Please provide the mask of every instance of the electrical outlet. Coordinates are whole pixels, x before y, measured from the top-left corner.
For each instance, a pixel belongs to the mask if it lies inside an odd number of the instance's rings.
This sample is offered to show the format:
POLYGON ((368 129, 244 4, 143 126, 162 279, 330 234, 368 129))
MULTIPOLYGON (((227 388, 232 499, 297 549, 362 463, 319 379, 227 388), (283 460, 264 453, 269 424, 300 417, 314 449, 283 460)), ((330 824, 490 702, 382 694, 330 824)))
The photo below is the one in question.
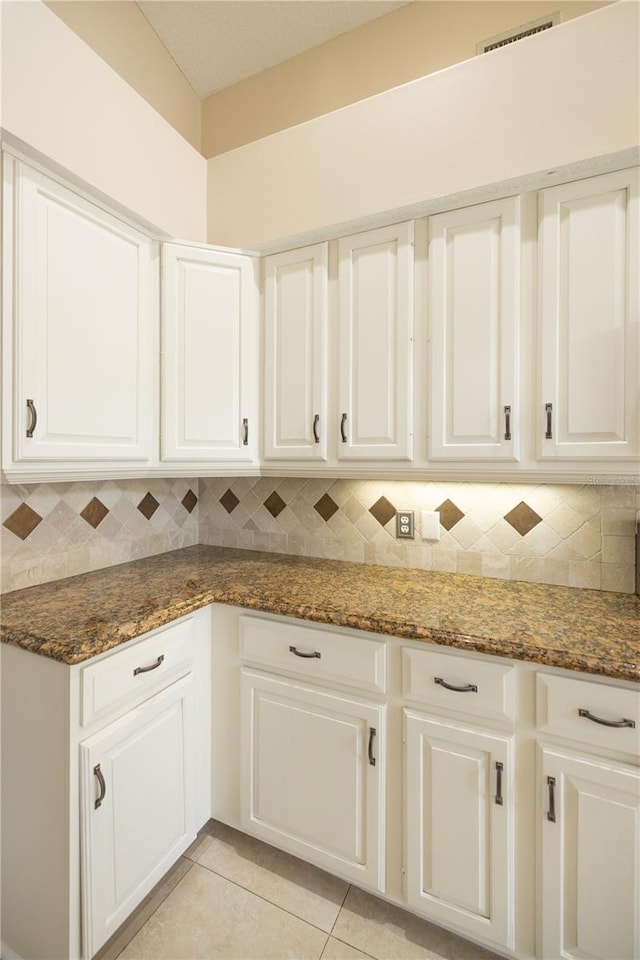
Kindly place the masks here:
POLYGON ((415 535, 414 518, 414 511, 402 510, 396 512, 396 538, 403 538, 414 539, 415 535))

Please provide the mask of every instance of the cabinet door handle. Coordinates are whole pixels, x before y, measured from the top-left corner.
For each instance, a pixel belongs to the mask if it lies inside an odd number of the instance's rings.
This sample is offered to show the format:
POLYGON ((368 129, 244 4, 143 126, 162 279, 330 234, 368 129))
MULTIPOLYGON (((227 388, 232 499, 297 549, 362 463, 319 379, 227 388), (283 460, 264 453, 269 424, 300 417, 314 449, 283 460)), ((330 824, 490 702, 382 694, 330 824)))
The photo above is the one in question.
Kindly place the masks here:
POLYGON ((164 660, 164 655, 159 655, 155 663, 148 666, 135 668, 133 672, 133 676, 145 673, 150 672, 156 669, 161 665, 164 660))
POLYGON ((376 766, 376 760, 373 754, 373 742, 376 735, 376 729, 373 727, 369 727, 368 754, 368 761, 370 766, 376 766))
POLYGON ((318 426, 320 418, 318 414, 315 414, 313 421, 313 430, 314 442, 318 445, 320 441, 318 430, 318 426))
POLYGON ((547 776, 548 796, 548 806, 547 819, 551 822, 556 822, 555 801, 555 791, 556 781, 555 777, 547 776))
POLYGON ((511 405, 505 405, 504 408, 505 425, 504 440, 508 441, 512 439, 510 422, 511 416, 511 405))
POLYGON ((552 424, 552 417, 553 407, 552 403, 546 403, 545 406, 546 422, 546 426, 545 439, 553 439, 552 424))
POLYGON ((294 645, 289 646, 289 651, 293 653, 297 657, 310 659, 313 658, 321 659, 321 653, 317 651, 307 653, 299 651, 294 645))
POLYGON ((588 710, 579 707, 578 712, 579 716, 586 718, 596 723, 609 727, 622 728, 624 727, 635 728, 635 721, 628 719, 624 719, 617 721, 611 721, 595 716, 588 710))
POLYGON ((98 797, 94 802, 94 809, 98 809, 101 805, 106 795, 106 785, 104 777, 101 771, 100 763, 93 767, 93 773, 98 781, 100 792, 98 797))
POLYGON ((476 693, 478 689, 477 685, 471 684, 463 686, 458 686, 447 683, 445 680, 439 677, 434 677, 434 683, 452 691, 465 693, 468 692, 472 692, 476 693))
POLYGON ((37 425, 37 420, 38 420, 36 407, 32 399, 27 399, 26 402, 27 407, 30 418, 26 431, 26 438, 32 438, 37 425))
POLYGON ((345 426, 347 419, 347 414, 343 412, 341 419, 340 429, 341 435, 341 439, 342 443, 347 443, 347 438, 346 433, 345 426))
POLYGON ((243 426, 243 445, 246 446, 248 445, 249 437, 249 433, 248 418, 243 418, 242 422, 243 426))
POLYGON ((502 779, 504 766, 502 762, 495 762, 496 776, 496 786, 495 805, 503 805, 502 779))

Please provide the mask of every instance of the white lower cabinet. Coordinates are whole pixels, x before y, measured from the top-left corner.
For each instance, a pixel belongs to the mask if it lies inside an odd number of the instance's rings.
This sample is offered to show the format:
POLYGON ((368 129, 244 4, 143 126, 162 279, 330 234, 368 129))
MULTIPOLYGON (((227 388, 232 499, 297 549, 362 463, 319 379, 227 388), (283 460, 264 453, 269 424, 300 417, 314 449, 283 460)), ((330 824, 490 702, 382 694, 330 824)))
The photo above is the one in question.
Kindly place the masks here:
POLYGON ((194 693, 192 676, 188 675, 81 743, 81 857, 83 865, 83 913, 84 955, 90 957, 108 939, 193 840, 196 831, 194 812, 194 738, 193 723, 194 693))
POLYGON ((376 703, 244 669, 241 676, 242 730, 241 817, 244 830, 362 886, 383 891, 384 885, 385 706, 376 703))
POLYGON ((541 749, 542 812, 541 907, 542 932, 540 956, 570 958, 598 958, 602 960, 631 960, 640 956, 640 768, 543 745, 541 749))
POLYGON ((406 895, 409 906, 430 919, 443 922, 471 935, 510 948, 514 947, 514 877, 515 871, 513 769, 513 737, 404 710, 405 776, 406 895))

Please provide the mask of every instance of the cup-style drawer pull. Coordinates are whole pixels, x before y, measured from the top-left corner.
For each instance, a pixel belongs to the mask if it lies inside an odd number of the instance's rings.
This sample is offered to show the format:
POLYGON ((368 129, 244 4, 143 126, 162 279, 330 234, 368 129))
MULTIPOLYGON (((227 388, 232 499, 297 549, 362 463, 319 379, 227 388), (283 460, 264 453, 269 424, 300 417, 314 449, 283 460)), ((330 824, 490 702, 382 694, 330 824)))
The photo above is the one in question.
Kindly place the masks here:
POLYGON ((311 652, 303 652, 298 650, 294 645, 289 646, 289 651, 298 657, 307 659, 316 658, 321 659, 321 653, 317 651, 311 652))
POLYGON ((106 785, 104 777, 101 771, 100 763, 93 767, 93 771, 94 775, 98 781, 100 792, 98 797, 94 803, 94 809, 98 809, 101 805, 106 795, 106 785))
POLYGON ((469 684, 464 686, 458 686, 447 683, 445 680, 439 677, 434 677, 434 683, 443 687, 448 690, 456 692, 472 692, 476 693, 478 689, 477 685, 473 684, 469 684))
POLYGON ((164 655, 160 655, 157 659, 156 662, 148 666, 135 668, 133 672, 134 676, 152 671, 156 669, 161 665, 164 660, 164 655))
POLYGON ((609 727, 622 728, 626 727, 631 728, 635 728, 635 721, 628 719, 624 719, 617 721, 611 721, 595 716, 587 710, 579 707, 578 713, 580 717, 583 717, 596 723, 609 727))

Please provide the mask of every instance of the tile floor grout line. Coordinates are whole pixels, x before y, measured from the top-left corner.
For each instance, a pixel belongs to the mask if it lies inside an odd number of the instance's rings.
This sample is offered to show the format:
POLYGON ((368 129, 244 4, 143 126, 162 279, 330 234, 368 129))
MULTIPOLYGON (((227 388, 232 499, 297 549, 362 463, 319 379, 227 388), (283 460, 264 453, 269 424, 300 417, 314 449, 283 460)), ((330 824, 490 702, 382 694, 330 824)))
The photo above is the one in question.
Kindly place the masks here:
POLYGON ((163 897, 138 930, 136 931, 119 952, 113 960, 117 960, 129 946, 138 934, 142 931, 165 901, 178 887, 191 871, 195 863, 189 858, 182 855, 183 859, 190 861, 190 865, 183 875, 171 889, 167 891, 166 895, 163 897))
MULTIPOLYGON (((194 865, 197 865, 226 881, 251 894, 269 905, 281 910, 288 915, 310 926, 329 937, 331 933, 320 927, 316 924, 303 918, 277 903, 275 903, 264 896, 236 881, 231 879, 225 875, 210 867, 197 861, 193 861, 194 865)), ((341 906, 338 911, 338 916, 341 908, 341 906)), ((335 920, 332 929, 336 922, 335 920)))

